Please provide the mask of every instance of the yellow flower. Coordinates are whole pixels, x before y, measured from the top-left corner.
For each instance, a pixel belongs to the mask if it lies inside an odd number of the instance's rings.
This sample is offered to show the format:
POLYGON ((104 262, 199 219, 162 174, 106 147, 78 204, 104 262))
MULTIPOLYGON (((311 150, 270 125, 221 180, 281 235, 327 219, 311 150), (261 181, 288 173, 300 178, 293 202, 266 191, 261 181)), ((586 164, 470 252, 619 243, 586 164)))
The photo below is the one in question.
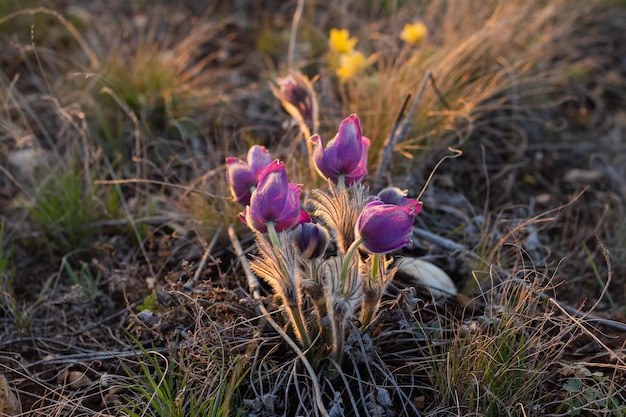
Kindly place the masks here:
POLYGON ((342 81, 346 81, 354 76, 367 66, 367 62, 362 52, 356 51, 350 51, 349 53, 343 54, 340 57, 339 67, 335 71, 337 75, 342 81))
POLYGON ((405 24, 404 28, 400 35, 401 39, 411 45, 416 45, 424 39, 427 34, 428 30, 425 24, 421 22, 414 22, 416 23, 408 24, 410 23, 405 24))
POLYGON ((339 29, 331 29, 329 42, 330 44, 330 48, 335 51, 342 54, 346 54, 351 52, 355 46, 357 42, 357 37, 350 38, 348 29, 337 30, 339 29))

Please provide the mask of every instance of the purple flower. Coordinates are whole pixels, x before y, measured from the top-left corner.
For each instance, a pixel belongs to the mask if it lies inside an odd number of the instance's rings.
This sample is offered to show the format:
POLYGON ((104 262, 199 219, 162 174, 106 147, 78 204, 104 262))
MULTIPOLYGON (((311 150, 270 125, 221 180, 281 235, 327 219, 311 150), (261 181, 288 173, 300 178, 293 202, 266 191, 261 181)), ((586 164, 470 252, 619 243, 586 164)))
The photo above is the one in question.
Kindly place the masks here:
POLYGON ((368 149, 370 142, 368 138, 362 136, 361 125, 358 117, 353 114, 342 121, 337 134, 327 145, 324 150, 322 140, 319 135, 315 135, 310 139, 314 144, 314 150, 313 155, 317 170, 323 176, 337 184, 341 177, 347 187, 359 182, 367 176, 367 167, 368 149))
POLYGON ((258 182, 261 174, 264 170, 272 161, 272 156, 264 146, 255 145, 249 149, 247 156, 247 162, 242 161, 233 157, 226 158, 226 163, 227 167, 226 176, 227 181, 234 199, 244 206, 249 204, 252 191, 256 188, 258 182))
POLYGON ((301 257, 309 260, 318 258, 324 255, 329 243, 330 237, 328 231, 323 227, 315 223, 309 222, 297 225, 292 232, 292 238, 297 247, 301 257))
POLYGON ((399 206, 392 204, 388 204, 381 201, 372 201, 367 204, 361 213, 357 221, 355 228, 355 239, 363 238, 362 246, 368 251, 372 253, 382 254, 399 249, 409 244, 409 237, 411 233, 416 212, 413 208, 406 206, 399 206))
POLYGON ((245 223, 250 227, 265 234, 268 230, 268 223, 273 223, 277 233, 294 227, 301 220, 300 197, 300 185, 292 184, 288 182, 287 174, 283 163, 275 160, 261 174, 257 186, 251 197, 249 205, 242 214, 245 218, 245 223))
POLYGON ((317 99, 311 82, 306 76, 297 71, 292 71, 287 77, 281 78, 277 78, 276 82, 279 88, 273 88, 273 92, 279 99, 284 107, 291 115, 297 119, 302 119, 309 129, 313 129, 318 120, 317 99))
POLYGON ((403 206, 408 207, 414 210, 416 216, 422 208, 422 203, 415 199, 406 197, 406 191, 401 190, 396 187, 390 187, 380 191, 377 196, 378 199, 384 203, 389 204, 393 204, 399 206, 403 206))

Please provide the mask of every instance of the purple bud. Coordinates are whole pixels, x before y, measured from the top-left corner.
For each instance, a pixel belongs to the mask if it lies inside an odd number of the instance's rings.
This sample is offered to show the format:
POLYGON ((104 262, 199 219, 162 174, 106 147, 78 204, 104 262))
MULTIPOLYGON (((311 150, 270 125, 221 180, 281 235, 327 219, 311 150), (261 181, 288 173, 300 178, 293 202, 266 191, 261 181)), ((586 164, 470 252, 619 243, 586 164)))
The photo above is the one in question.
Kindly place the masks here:
POLYGON ((280 100, 283 105, 292 116, 297 117, 299 115, 309 128, 313 128, 317 117, 317 99, 312 85, 308 78, 300 72, 293 71, 286 77, 277 79, 276 82, 279 88, 273 89, 274 93, 280 100), (292 114, 294 110, 299 114, 292 114))
POLYGON ((414 210, 414 214, 417 215, 422 207, 422 203, 415 199, 409 198, 406 197, 406 191, 403 191, 396 187, 391 187, 384 189, 378 193, 377 198, 384 203, 389 204, 395 204, 393 205, 408 207, 414 210))
POLYGON ((368 149, 370 142, 368 138, 362 136, 360 120, 357 116, 353 114, 342 121, 337 134, 327 145, 324 150, 322 138, 318 135, 314 135, 310 140, 314 143, 315 148, 313 154, 317 169, 320 174, 337 184, 339 177, 343 176, 346 187, 359 182, 367 176, 367 167, 368 149))
POLYGON ((323 227, 315 223, 308 222, 297 225, 292 234, 292 238, 295 243, 302 258, 310 260, 323 256, 329 243, 330 237, 328 231, 323 227))
POLYGON ((261 174, 267 166, 271 163, 272 159, 271 155, 264 146, 255 145, 248 151, 247 158, 247 162, 245 162, 233 157, 226 158, 226 163, 227 167, 226 176, 227 181, 230 187, 231 193, 236 201, 244 206, 250 203, 251 194, 257 185, 261 174))
POLYGON ((415 210, 410 207, 391 204, 387 204, 381 201, 372 201, 367 204, 361 213, 357 221, 355 228, 356 239, 360 238, 364 239, 362 245, 368 252, 380 254, 390 252, 401 248, 409 244, 409 237, 412 232, 413 224, 416 215, 415 210))
POLYGON ((283 163, 275 160, 261 174, 256 189, 252 194, 249 205, 243 214, 248 226, 262 233, 268 232, 267 223, 273 223, 277 233, 294 227, 299 221, 301 217, 300 201, 300 185, 292 184, 288 182, 287 174, 283 163))

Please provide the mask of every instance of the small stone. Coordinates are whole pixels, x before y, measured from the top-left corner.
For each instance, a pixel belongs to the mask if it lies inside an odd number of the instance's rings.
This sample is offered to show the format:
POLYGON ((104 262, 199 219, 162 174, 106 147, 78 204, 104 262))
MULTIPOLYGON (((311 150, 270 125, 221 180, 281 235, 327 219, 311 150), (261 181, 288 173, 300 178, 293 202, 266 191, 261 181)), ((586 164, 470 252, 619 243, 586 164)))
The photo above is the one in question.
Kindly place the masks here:
POLYGON ((454 296, 457 294, 457 289, 451 278, 441 269, 433 264, 417 258, 407 257, 399 259, 398 264, 398 271, 414 279, 416 283, 425 286, 429 290, 433 297, 439 298, 443 297, 454 296))
POLYGON ((57 380, 59 384, 66 384, 70 388, 76 390, 90 386, 93 382, 85 373, 78 371, 71 371, 67 370, 58 376, 60 377, 57 380))

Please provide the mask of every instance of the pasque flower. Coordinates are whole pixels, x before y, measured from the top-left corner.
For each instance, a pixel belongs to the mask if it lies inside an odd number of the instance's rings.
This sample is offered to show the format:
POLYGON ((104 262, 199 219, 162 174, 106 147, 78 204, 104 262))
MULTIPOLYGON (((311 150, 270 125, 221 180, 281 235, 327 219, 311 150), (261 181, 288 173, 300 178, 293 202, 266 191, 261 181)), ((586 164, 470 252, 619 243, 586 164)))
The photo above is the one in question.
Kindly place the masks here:
POLYGON ((253 145, 249 150, 247 156, 247 162, 245 162, 233 157, 226 158, 226 166, 227 164, 226 177, 227 181, 234 199, 244 206, 249 204, 252 191, 256 188, 258 182, 261 174, 272 161, 272 156, 266 148, 258 145, 253 145))
POLYGON ((412 231, 413 223, 418 210, 409 206, 398 206, 394 204, 388 204, 381 201, 372 201, 367 204, 361 213, 357 221, 355 228, 355 240, 362 240, 361 244, 367 251, 377 254, 381 254, 393 251, 401 248, 409 244, 409 237, 412 231))
POLYGON ((310 138, 314 145, 313 155, 316 167, 319 173, 336 184, 341 184, 349 186, 359 182, 367 176, 367 167, 368 149, 371 141, 366 137, 362 136, 361 126, 359 118, 353 114, 342 121, 337 134, 324 148, 322 138, 317 134, 310 138))
POLYGON ((329 243, 330 239, 329 233, 324 227, 312 222, 297 224, 292 233, 292 238, 296 246, 301 257, 309 260, 318 258, 324 255, 329 243))
POLYGON ((311 82, 307 77, 300 72, 296 71, 292 71, 287 77, 277 78, 276 83, 279 89, 272 87, 275 95, 281 102, 286 111, 298 120, 301 119, 306 125, 309 130, 316 130, 318 115, 317 100, 316 95, 311 82))
POLYGON ((294 227, 301 220, 300 197, 300 185, 293 184, 288 182, 287 174, 283 163, 276 160, 270 163, 266 169, 261 173, 257 186, 251 197, 249 205, 242 215, 247 225, 262 233, 266 233, 268 229, 268 224, 272 224, 277 233, 294 227))

